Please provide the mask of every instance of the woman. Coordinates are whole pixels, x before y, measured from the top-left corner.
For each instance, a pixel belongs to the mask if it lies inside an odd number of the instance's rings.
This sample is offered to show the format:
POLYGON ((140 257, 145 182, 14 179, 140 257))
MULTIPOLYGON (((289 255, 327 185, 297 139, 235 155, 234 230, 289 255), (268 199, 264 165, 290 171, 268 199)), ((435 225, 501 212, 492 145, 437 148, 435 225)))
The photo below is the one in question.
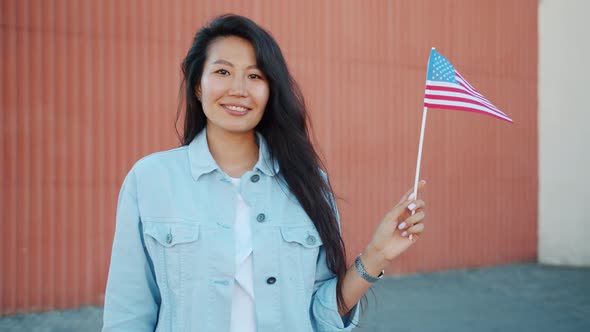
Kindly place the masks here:
POLYGON ((366 249, 352 267, 347 268, 337 211, 329 183, 310 141, 306 125, 306 111, 300 91, 290 75, 278 45, 268 33, 247 18, 227 14, 217 18, 199 31, 183 63, 185 110, 183 143, 181 147, 145 157, 136 163, 124 181, 118 201, 116 229, 105 300, 104 331, 349 331, 358 323, 358 303, 372 283, 382 276, 382 270, 398 255, 408 248, 423 229, 424 201, 410 199, 409 191, 384 218, 366 249))

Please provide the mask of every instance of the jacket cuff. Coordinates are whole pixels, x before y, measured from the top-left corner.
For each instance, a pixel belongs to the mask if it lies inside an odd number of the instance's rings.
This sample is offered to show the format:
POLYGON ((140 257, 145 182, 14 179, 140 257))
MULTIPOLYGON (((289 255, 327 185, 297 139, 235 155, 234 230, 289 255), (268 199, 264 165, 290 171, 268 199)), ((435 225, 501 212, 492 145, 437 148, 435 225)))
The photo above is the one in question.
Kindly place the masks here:
POLYGON ((349 331, 358 325, 360 316, 360 304, 358 303, 353 307, 347 315, 343 317, 339 315, 336 294, 337 277, 325 282, 315 293, 312 308, 312 317, 318 330, 324 332, 332 332, 349 331))

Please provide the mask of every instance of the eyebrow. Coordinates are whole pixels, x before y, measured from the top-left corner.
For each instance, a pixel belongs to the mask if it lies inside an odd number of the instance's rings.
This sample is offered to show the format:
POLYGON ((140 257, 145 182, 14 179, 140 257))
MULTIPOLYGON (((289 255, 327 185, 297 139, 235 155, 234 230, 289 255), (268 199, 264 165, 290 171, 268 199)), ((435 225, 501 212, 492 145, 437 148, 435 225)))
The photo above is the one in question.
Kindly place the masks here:
MULTIPOLYGON (((231 62, 221 59, 215 61, 211 64, 223 64, 232 67, 234 66, 231 62)), ((258 69, 257 65, 254 64, 247 67, 247 69, 253 69, 251 68, 258 69)))

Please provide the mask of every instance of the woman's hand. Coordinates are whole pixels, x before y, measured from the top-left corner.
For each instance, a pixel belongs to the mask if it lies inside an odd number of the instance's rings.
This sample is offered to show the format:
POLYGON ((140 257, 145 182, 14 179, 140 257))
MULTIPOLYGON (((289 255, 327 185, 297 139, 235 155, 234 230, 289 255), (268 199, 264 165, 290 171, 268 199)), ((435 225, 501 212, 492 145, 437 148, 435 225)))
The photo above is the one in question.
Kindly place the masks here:
MULTIPOLYGON (((414 189, 412 187, 401 199, 396 206, 391 209, 385 216, 378 226, 371 241, 363 253, 361 259, 365 268, 369 274, 376 276, 391 263, 393 259, 402 253, 414 243, 420 234, 424 231, 425 203, 423 200, 415 200, 412 194, 414 189)), ((425 186, 426 182, 423 180, 419 182, 418 193, 425 186)))

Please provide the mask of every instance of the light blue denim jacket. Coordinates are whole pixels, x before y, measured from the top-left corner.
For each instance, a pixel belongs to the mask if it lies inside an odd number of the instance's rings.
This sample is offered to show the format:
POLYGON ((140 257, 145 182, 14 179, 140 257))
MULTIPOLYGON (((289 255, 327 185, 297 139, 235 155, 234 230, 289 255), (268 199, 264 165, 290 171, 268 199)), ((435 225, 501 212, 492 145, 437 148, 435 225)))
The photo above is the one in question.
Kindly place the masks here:
MULTIPOLYGON (((204 129, 189 145, 147 156, 136 163, 126 177, 122 186, 118 201, 115 233, 105 298, 103 331, 229 331, 232 291, 235 269, 234 258, 235 254, 233 224, 235 217, 235 192, 225 173, 218 167, 209 150, 204 129)), ((278 163, 271 161, 265 140, 258 134, 259 160, 254 169, 241 176, 240 193, 252 209, 251 219, 253 251, 253 280, 258 332, 309 331, 350 331, 358 321, 359 315, 358 304, 351 313, 353 324, 340 317, 337 309, 335 276, 327 267, 324 247, 315 226, 294 197, 277 178, 281 174, 278 163)))

